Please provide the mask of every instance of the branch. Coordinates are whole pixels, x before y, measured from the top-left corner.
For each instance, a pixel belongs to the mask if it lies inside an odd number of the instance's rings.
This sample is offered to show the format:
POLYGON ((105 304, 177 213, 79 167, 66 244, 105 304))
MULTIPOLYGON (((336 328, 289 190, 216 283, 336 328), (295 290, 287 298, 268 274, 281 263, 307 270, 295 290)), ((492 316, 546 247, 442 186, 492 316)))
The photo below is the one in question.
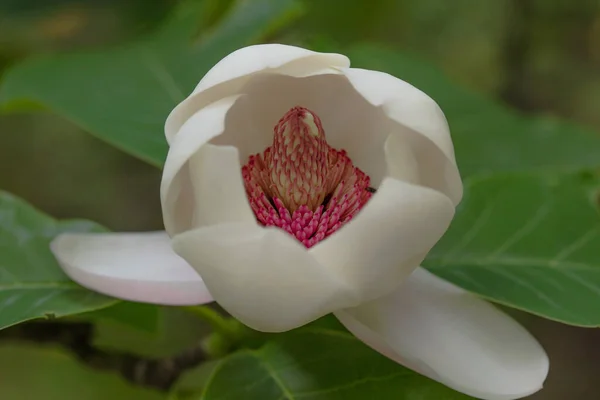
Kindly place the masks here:
POLYGON ((134 385, 166 391, 170 389, 183 372, 198 365, 208 358, 200 345, 194 347, 172 357, 156 359, 148 358, 122 352, 98 349, 92 345, 94 334, 94 325, 86 323, 35 321, 15 326, 0 332, 0 340, 15 340, 58 345, 69 351, 81 362, 94 369, 115 371, 134 385))

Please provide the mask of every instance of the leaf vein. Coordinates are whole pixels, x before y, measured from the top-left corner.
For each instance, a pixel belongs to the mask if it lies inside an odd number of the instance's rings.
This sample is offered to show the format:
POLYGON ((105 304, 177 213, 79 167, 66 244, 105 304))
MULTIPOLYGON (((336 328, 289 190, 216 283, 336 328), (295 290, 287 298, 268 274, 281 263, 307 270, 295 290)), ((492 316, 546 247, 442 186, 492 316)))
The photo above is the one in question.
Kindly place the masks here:
POLYGON ((576 240, 557 254, 551 261, 550 259, 550 264, 556 264, 587 244, 591 240, 600 232, 600 225, 590 229, 578 239, 576 240))
POLYGON ((283 395, 279 398, 283 400, 285 399, 288 400, 295 400, 294 396, 289 390, 279 376, 277 372, 265 358, 259 353, 256 354, 260 354, 259 360, 267 372, 268 372, 272 379, 281 391, 283 395))
POLYGON ((166 92, 171 98, 173 100, 178 103, 186 97, 183 91, 178 85, 172 75, 157 56, 144 47, 140 47, 139 51, 142 59, 146 65, 166 92))
POLYGON ((200 400, 206 400, 207 398, 208 391, 210 387, 218 373, 223 367, 225 364, 226 358, 222 358, 224 359, 219 360, 212 371, 208 378, 200 396, 200 400))
POLYGON ((470 228, 462 237, 460 241, 452 248, 446 253, 446 257, 450 257, 454 254, 465 248, 477 235, 489 220, 495 206, 495 202, 490 202, 482 211, 479 215, 476 220, 470 228))
POLYGON ((504 277, 527 289, 533 293, 541 300, 545 302, 552 307, 566 312, 570 314, 566 309, 546 295, 546 294, 539 290, 534 286, 525 281, 524 281, 517 276, 506 272, 502 270, 488 268, 489 271, 496 274, 504 277))
POLYGON ((319 390, 304 392, 296 393, 297 398, 331 393, 359 386, 366 383, 375 382, 381 382, 395 378, 404 375, 410 375, 407 371, 404 370, 402 371, 387 375, 378 377, 368 377, 342 385, 330 388, 319 390))
POLYGON ((512 246, 524 237, 533 231, 543 220, 548 214, 551 210, 550 203, 547 202, 537 210, 537 211, 523 226, 512 235, 501 245, 494 251, 489 254, 488 258, 492 259, 497 256, 502 254, 512 246))

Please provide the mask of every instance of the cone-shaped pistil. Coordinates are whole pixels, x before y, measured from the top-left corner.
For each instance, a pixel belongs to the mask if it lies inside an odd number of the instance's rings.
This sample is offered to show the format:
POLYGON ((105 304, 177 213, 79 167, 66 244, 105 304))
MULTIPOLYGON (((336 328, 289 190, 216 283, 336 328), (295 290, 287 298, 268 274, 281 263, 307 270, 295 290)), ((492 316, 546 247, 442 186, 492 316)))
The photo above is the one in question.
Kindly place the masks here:
POLYGON ((275 127, 273 144, 261 154, 252 155, 242 169, 243 178, 250 203, 258 221, 265 226, 278 226, 293 235, 307 247, 311 247, 334 232, 351 219, 365 204, 371 196, 369 189, 370 179, 366 174, 353 165, 345 151, 332 148, 327 143, 321 121, 316 114, 303 107, 294 107, 285 114, 275 127))

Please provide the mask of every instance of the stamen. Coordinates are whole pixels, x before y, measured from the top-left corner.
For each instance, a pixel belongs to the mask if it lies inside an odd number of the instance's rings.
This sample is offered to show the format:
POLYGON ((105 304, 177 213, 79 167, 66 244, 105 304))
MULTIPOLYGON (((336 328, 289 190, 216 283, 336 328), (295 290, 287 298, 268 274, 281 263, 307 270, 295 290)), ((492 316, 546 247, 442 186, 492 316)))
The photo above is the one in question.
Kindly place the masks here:
POLYGON ((298 239, 308 248, 329 236, 354 217, 367 202, 375 190, 370 187, 370 178, 358 168, 354 166, 345 151, 332 148, 328 145, 320 119, 316 114, 303 107, 294 107, 285 114, 275 127, 273 144, 262 153, 250 156, 247 164, 242 167, 242 173, 249 201, 258 221, 265 226, 275 226, 283 229, 298 239))

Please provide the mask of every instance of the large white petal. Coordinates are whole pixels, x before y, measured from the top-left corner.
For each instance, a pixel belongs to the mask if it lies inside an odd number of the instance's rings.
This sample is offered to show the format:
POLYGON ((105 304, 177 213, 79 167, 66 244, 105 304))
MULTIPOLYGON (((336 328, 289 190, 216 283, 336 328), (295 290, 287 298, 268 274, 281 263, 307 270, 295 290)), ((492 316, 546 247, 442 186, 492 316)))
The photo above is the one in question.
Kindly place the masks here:
POLYGON ((369 103, 380 108, 394 121, 398 124, 397 128, 391 130, 394 134, 403 136, 407 144, 411 146, 416 153, 421 183, 447 194, 455 204, 459 203, 462 196, 462 184, 455 159, 453 146, 447 122, 443 113, 435 101, 418 89, 404 81, 382 72, 353 68, 348 68, 343 70, 347 78, 353 86, 369 103))
POLYGON ((446 231, 454 215, 454 207, 450 199, 443 194, 431 189, 386 177, 377 191, 356 217, 331 236, 309 250, 320 263, 335 271, 360 292, 362 301, 380 297, 396 288, 420 263, 427 253, 446 231))
POLYGON ((195 200, 194 205, 193 226, 198 227, 231 222, 239 222, 256 223, 256 218, 251 208, 245 192, 238 152, 235 147, 206 144, 189 160, 189 174, 194 193, 195 200))
POLYGON ((172 235, 191 228, 194 222, 198 225, 209 223, 206 217, 213 216, 212 220, 222 218, 226 221, 254 221, 254 216, 248 204, 241 179, 241 168, 236 149, 214 146, 206 143, 224 131, 228 112, 239 96, 232 96, 220 100, 207 106, 188 119, 170 147, 162 176, 161 189, 161 200, 164 222, 167 232, 172 235), (194 170, 190 171, 188 163, 192 157, 196 160, 194 170))
POLYGON ((355 308, 337 312, 336 316, 348 329, 367 344, 390 358, 454 389, 475 397, 487 400, 510 400, 524 397, 540 390, 549 370, 549 361, 543 349, 527 331, 508 316, 490 304, 435 276, 423 269, 417 269, 398 290, 387 296, 355 308))
POLYGON ((172 305, 191 305, 211 302, 212 298, 200 276, 181 258, 172 250, 169 237, 163 232, 148 232, 144 233, 111 233, 61 234, 51 242, 51 249, 62 268, 73 280, 90 289, 111 296, 133 301, 172 305))
POLYGON ((370 104, 352 87, 343 75, 326 74, 301 78, 272 74, 262 74, 255 77, 242 89, 243 95, 239 97, 227 114, 225 131, 210 143, 222 145, 230 145, 238 148, 242 162, 246 161, 249 155, 264 151, 273 142, 273 129, 281 117, 292 107, 303 106, 316 113, 322 121, 328 143, 335 148, 346 150, 354 163, 370 176, 374 185, 378 185, 386 173, 387 166, 384 154, 384 143, 392 129, 390 120, 382 110, 370 104))
POLYGON ((387 175, 402 181, 419 185, 421 181, 419 171, 420 167, 415 152, 402 136, 395 134, 390 134, 386 140, 384 146, 384 152, 387 165, 387 175))
POLYGON ((195 112, 209 103, 224 97, 240 93, 241 88, 255 75, 259 73, 273 73, 298 77, 302 77, 326 73, 339 73, 338 68, 349 67, 349 61, 347 57, 339 54, 319 53, 297 47, 279 44, 263 44, 242 48, 228 55, 207 72, 190 96, 176 107, 171 113, 166 121, 165 132, 169 143, 177 133, 182 124, 195 112))
POLYGON ((337 309, 357 304, 346 283, 328 269, 319 264, 299 241, 278 228, 262 228, 254 224, 230 223, 192 230, 173 237, 174 250, 191 264, 202 276, 210 291, 221 306, 248 326, 261 331, 273 332, 284 331, 298 327, 337 309))
POLYGON ((334 68, 348 67, 350 63, 349 59, 344 55, 332 53, 320 53, 294 46, 279 44, 260 44, 248 46, 237 50, 225 57, 207 72, 195 88, 193 93, 197 93, 223 82, 258 72, 283 73, 279 70, 283 70, 285 75, 300 77, 309 75, 313 72, 334 68))

